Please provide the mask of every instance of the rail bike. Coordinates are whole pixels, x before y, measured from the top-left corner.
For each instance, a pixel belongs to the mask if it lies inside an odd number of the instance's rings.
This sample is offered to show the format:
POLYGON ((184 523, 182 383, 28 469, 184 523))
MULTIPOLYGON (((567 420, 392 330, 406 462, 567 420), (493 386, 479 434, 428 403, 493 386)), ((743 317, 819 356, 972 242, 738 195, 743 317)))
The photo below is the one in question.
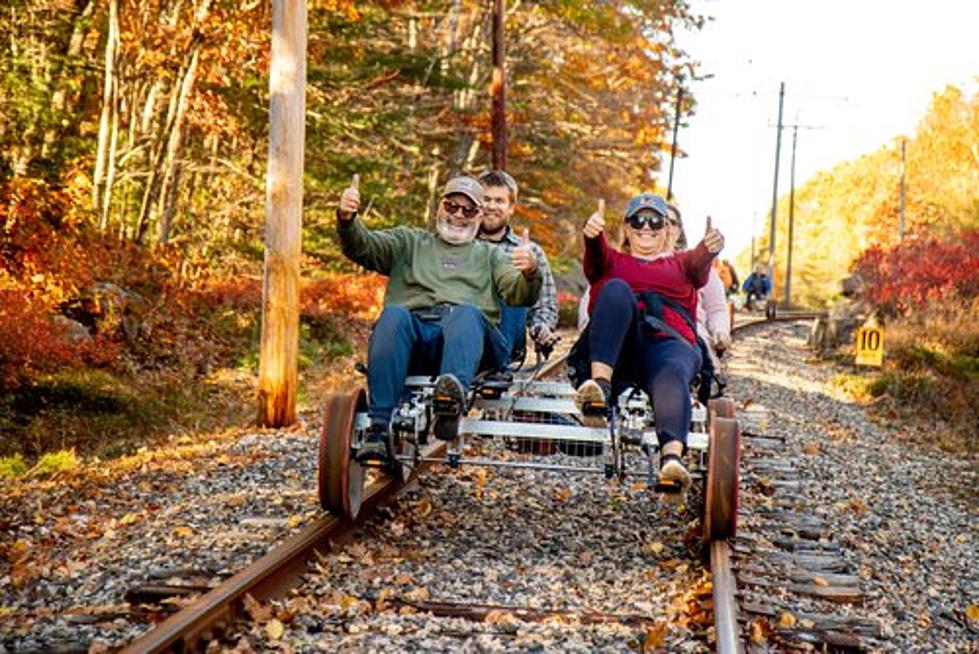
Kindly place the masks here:
MULTIPOLYGON (((434 395, 434 377, 412 376, 406 380, 406 390, 394 414, 392 426, 391 463, 381 471, 407 480, 421 464, 445 464, 452 468, 468 465, 543 469, 563 473, 598 473, 610 478, 642 478, 667 500, 681 489, 659 481, 659 444, 655 434, 653 409, 646 393, 636 388, 627 388, 610 405, 602 426, 586 426, 573 400, 575 390, 569 382, 539 380, 540 360, 535 371, 509 379, 477 374, 468 397, 468 408, 459 419, 458 435, 451 441, 436 441, 432 427, 438 408, 434 395), (497 439, 522 456, 495 458, 473 455, 482 439, 497 439)), ((732 399, 719 397, 700 403, 693 392, 691 426, 684 461, 695 483, 702 483, 704 541, 733 538, 736 532, 739 476, 740 432, 732 399)), ((369 425, 366 390, 359 388, 351 392, 331 394, 327 401, 319 446, 318 488, 321 507, 339 516, 356 519, 364 499, 367 468, 356 459, 369 425)))

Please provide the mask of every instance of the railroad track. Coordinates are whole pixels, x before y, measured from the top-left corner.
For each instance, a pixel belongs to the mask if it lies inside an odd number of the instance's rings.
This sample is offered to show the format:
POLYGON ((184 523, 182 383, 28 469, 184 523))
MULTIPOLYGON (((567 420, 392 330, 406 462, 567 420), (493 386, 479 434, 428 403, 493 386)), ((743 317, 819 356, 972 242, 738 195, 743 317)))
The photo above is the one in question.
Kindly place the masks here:
MULTIPOLYGON (((427 467, 421 464, 408 481, 381 476, 366 488, 359 518, 355 521, 329 516, 320 518, 257 561, 168 618, 126 647, 123 652, 199 651, 213 637, 229 626, 250 600, 262 601, 279 596, 295 585, 309 562, 345 538, 366 521, 376 508, 413 485, 427 467)), ((739 606, 737 588, 739 577, 744 581, 746 568, 736 569, 735 561, 744 558, 747 552, 724 541, 714 541, 709 544, 716 644, 717 651, 725 654, 743 651, 740 617, 746 616, 744 608, 739 606)), ((427 602, 418 608, 438 614, 483 618, 499 606, 441 606, 436 603, 427 602)), ((799 635, 798 641, 822 642, 837 646, 852 645, 852 640, 840 635, 839 629, 812 629, 799 635)), ((736 332, 767 323, 811 319, 817 314, 794 312, 778 315, 771 319, 752 319, 735 325, 736 332)), ((583 621, 612 620, 627 623, 642 616, 593 614, 576 617, 583 621)), ((554 611, 529 611, 516 616, 525 620, 544 619, 555 615, 554 611)), ((556 370, 563 362, 563 357, 556 357, 541 372, 541 378, 556 370)), ((748 614, 771 610, 748 605, 748 614)), ((436 444, 425 455, 435 456, 441 444, 436 444)), ((814 621, 804 617, 804 626, 814 621)), ((747 581, 757 583, 757 579, 747 577, 747 581)))

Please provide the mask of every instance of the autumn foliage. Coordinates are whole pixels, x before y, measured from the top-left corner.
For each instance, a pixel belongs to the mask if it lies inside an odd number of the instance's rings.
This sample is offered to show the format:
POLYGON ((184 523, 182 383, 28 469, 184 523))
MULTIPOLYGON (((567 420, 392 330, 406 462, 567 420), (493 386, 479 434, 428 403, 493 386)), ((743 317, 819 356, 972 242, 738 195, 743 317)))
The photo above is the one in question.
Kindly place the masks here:
POLYGON ((952 238, 914 238, 890 247, 874 246, 865 251, 856 261, 853 268, 865 284, 864 300, 883 315, 894 317, 927 310, 940 310, 946 307, 954 309, 967 306, 979 296, 979 229, 969 229, 952 238))

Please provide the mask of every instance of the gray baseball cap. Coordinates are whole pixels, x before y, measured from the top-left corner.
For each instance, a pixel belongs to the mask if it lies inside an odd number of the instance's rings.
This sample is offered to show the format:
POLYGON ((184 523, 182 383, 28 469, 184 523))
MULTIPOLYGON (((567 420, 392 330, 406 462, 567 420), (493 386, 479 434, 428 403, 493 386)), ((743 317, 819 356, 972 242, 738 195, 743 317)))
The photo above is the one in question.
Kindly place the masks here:
POLYGON ((650 193, 642 193, 630 199, 625 212, 625 219, 628 219, 642 209, 646 208, 651 209, 663 217, 668 217, 668 209, 666 201, 660 196, 650 193))
POLYGON ((450 179, 446 184, 442 193, 443 198, 449 195, 456 194, 462 194, 468 197, 478 206, 482 206, 484 194, 482 185, 477 180, 467 176, 461 176, 450 179))

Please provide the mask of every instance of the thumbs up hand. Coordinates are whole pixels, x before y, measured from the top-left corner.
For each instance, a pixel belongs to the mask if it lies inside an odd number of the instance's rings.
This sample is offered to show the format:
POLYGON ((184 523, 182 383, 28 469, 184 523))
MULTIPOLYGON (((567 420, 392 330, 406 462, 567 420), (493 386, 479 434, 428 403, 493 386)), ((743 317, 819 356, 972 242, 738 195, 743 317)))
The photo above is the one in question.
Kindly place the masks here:
POLYGON ((524 228, 520 244, 512 250, 510 255, 512 265, 518 270, 528 277, 532 276, 537 271, 538 267, 537 260, 532 248, 529 236, 529 229, 524 228))
POLYGON ((599 199, 597 211, 591 215, 584 226, 584 236, 589 239, 596 238, 605 229, 605 203, 604 199, 599 199))
POLYGON ((712 226, 712 220, 709 215, 706 220, 706 227, 703 242, 708 251, 712 254, 717 254, 724 248, 724 238, 720 231, 712 226))
POLYGON ((360 206, 359 181, 359 174, 353 174, 350 186, 342 192, 339 204, 338 213, 338 217, 343 221, 351 220, 359 210, 360 206))

